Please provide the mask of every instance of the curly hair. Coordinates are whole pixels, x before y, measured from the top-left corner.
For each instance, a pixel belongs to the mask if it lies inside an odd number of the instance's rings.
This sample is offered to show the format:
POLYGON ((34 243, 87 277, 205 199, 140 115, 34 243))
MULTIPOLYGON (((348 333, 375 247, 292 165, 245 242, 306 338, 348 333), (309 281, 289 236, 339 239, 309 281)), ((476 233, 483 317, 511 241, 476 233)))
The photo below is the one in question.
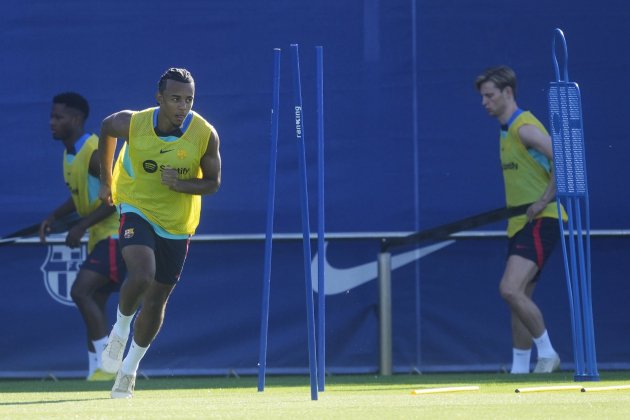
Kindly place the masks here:
POLYGON ((77 93, 73 92, 65 92, 55 95, 53 98, 53 104, 62 104, 70 108, 76 109, 82 113, 85 121, 88 118, 90 110, 89 105, 86 99, 81 95, 77 93))

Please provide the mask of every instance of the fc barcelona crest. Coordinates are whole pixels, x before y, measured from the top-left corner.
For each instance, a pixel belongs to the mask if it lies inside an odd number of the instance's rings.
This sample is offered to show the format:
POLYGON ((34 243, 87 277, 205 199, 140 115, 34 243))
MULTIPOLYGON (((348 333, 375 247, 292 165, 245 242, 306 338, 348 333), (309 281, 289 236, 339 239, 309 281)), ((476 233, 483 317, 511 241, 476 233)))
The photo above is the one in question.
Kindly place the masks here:
POLYGON ((70 292, 79 270, 81 264, 86 257, 86 248, 83 244, 79 248, 71 249, 64 245, 56 245, 52 244, 48 246, 48 254, 41 268, 46 288, 51 297, 62 304, 73 306, 74 304, 70 296, 70 292))

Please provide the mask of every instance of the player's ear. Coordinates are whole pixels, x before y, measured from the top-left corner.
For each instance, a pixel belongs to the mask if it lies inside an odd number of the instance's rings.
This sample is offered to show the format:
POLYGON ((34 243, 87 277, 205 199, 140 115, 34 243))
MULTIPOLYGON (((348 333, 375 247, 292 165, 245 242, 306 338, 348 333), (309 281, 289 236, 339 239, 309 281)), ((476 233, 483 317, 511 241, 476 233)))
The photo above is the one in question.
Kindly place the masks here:
POLYGON ((155 94, 156 102, 159 104, 157 105, 161 105, 163 100, 163 97, 159 91, 155 94))
POLYGON ((72 125, 76 127, 81 127, 83 123, 83 118, 76 113, 73 113, 71 119, 72 125))
POLYGON ((514 91, 512 87, 511 86, 507 86, 504 88, 506 92, 510 97, 514 98, 514 91))

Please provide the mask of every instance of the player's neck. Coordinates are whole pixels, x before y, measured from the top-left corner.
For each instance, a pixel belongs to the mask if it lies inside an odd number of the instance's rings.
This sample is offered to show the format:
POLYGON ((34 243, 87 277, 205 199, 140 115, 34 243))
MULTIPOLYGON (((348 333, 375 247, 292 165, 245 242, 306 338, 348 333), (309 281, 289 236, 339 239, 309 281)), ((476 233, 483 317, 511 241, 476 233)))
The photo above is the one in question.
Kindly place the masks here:
POLYGON ((72 154, 76 153, 75 150, 75 145, 80 138, 84 135, 85 131, 83 129, 79 130, 78 130, 71 135, 67 138, 63 140, 64 145, 67 151, 72 154))
POLYGON ((157 123, 156 125, 155 123, 155 129, 156 129, 163 133, 168 133, 178 129, 181 127, 175 125, 165 117, 163 113, 158 110, 157 123))
POLYGON ((516 103, 517 102, 512 102, 507 105, 505 110, 498 118, 499 121, 501 125, 505 125, 510 119, 513 114, 517 111, 518 107, 516 103))

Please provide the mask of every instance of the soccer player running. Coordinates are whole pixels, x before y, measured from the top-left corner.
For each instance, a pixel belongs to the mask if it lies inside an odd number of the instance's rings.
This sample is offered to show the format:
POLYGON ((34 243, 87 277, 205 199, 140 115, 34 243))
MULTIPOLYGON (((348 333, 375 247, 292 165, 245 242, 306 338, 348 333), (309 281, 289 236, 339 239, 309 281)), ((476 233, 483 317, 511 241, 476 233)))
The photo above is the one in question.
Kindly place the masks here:
POLYGON ((119 218, 115 208, 105 205, 99 198, 99 187, 100 165, 97 151, 98 137, 94 134, 85 132, 84 124, 89 114, 89 104, 85 98, 74 92, 59 93, 53 98, 50 119, 50 126, 53 138, 62 142, 65 148, 63 155, 63 168, 64 180, 70 191, 70 198, 54 210, 40 225, 39 235, 42 242, 46 242, 46 235, 54 221, 76 211, 82 218, 68 232, 65 242, 68 247, 75 248, 81 246, 81 240, 85 233, 89 232, 88 256, 82 264, 71 289, 71 297, 79 310, 87 329, 87 342, 89 366, 87 380, 111 380, 114 376, 101 370, 101 354, 107 342, 107 326, 106 303, 112 292, 118 291, 127 272, 117 243, 119 218))
POLYGON ((186 69, 170 68, 160 78, 156 95, 158 106, 140 111, 125 110, 112 114, 103 121, 99 143, 102 167, 100 198, 109 205, 116 204, 121 209, 120 244, 129 276, 121 288, 116 320, 103 353, 103 370, 118 373, 111 393, 112 398, 130 398, 133 394, 138 366, 162 325, 167 301, 179 279, 187 254, 190 238, 199 224, 202 195, 214 194, 218 189, 221 181, 221 160, 219 150, 219 138, 213 126, 192 110, 195 88, 193 77, 186 69), (112 173, 113 156, 117 139, 126 140, 112 173), (126 357, 122 360, 134 316, 140 306, 133 328, 133 338, 126 357))
POLYGON ((506 65, 487 69, 476 78, 475 84, 482 98, 482 104, 490 116, 497 118, 501 125, 500 138, 500 156, 503 173, 507 206, 511 207, 533 202, 524 215, 509 218, 507 232, 509 238, 507 263, 499 286, 501 296, 507 303, 511 312, 513 355, 511 374, 529 373, 532 341, 536 344, 538 359, 533 373, 548 373, 559 369, 561 359, 553 347, 540 310, 532 299, 533 293, 542 268, 559 238, 557 205, 555 199, 556 187, 553 173, 551 139, 543 125, 530 112, 520 109, 516 102, 516 74, 506 65))

